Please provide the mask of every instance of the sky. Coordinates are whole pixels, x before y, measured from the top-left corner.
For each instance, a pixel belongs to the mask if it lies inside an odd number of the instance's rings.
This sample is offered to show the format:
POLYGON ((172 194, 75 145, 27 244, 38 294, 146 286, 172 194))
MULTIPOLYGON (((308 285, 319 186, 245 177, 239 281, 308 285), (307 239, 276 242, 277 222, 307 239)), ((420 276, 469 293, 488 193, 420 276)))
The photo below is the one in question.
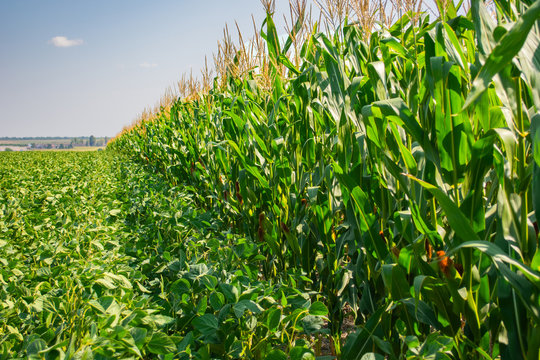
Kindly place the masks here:
MULTIPOLYGON (((0 137, 75 136, 114 136, 125 126, 135 120, 145 107, 153 107, 168 87, 174 85, 183 73, 199 73, 206 54, 213 65, 212 55, 217 49, 217 41, 223 37, 223 27, 227 22, 233 30, 235 19, 245 36, 253 34, 252 13, 260 27, 265 14, 260 0, 94 0, 90 1, 68 0, 0 0, 0 137)), ((288 8, 288 0, 276 0, 277 27, 283 27, 282 15, 288 8)))

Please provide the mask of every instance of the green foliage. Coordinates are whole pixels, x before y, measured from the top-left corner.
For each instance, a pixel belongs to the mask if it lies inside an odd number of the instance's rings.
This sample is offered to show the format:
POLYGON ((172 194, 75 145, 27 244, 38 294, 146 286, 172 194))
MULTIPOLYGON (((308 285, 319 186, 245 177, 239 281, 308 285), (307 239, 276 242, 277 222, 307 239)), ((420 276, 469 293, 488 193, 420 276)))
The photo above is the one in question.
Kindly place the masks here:
MULTIPOLYGON (((252 358, 262 359, 276 347, 293 348, 299 335, 320 333, 326 312, 323 303, 311 301, 311 296, 296 289, 293 283, 270 283, 260 279, 255 242, 231 232, 220 216, 196 208, 193 194, 169 185, 162 177, 147 173, 144 169, 109 151, 89 153, 51 152, 3 153, 0 160, 0 359, 29 358, 65 359, 70 358, 155 358, 161 356, 187 359, 211 356, 225 359, 252 358)), ((299 347, 309 353, 309 342, 299 347)))
MULTIPOLYGON (((192 192, 196 205, 216 214, 235 231, 257 246, 252 261, 260 265, 262 279, 276 284, 294 277, 298 290, 321 294, 308 311, 312 315, 327 314, 334 354, 346 359, 385 358, 394 359, 537 358, 540 341, 539 316, 538 186, 539 60, 538 2, 495 1, 496 18, 490 15, 483 1, 473 0, 469 14, 460 17, 453 3, 437 3, 444 16, 431 22, 428 15, 407 13, 388 30, 375 31, 365 42, 357 25, 345 25, 336 37, 314 32, 302 46, 300 67, 294 68, 281 48, 270 14, 261 31, 268 45, 273 89, 268 92, 258 85, 259 76, 255 71, 242 78, 228 78, 225 88, 216 88, 194 100, 178 100, 171 109, 123 134, 110 145, 192 192), (357 330, 341 341, 345 316, 353 316, 357 330), (283 66, 290 72, 281 78, 283 66)), ((277 326, 279 310, 273 308, 266 323, 271 330, 277 326)), ((285 358, 280 349, 273 351, 268 358, 285 358)), ((212 329, 216 321, 204 318, 205 328, 212 329)))

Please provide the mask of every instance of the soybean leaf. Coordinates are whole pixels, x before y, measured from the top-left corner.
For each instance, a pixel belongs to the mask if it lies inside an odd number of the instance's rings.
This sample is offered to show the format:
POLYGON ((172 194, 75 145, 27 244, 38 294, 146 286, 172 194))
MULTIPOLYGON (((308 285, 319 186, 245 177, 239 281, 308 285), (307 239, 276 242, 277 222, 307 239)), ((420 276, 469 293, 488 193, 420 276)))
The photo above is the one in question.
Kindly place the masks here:
POLYGON ((287 360, 288 358, 286 354, 281 350, 277 349, 270 351, 266 357, 264 358, 267 360, 287 360))
POLYGON ((161 355, 165 355, 176 352, 176 346, 170 337, 165 334, 160 332, 155 332, 152 336, 150 340, 147 345, 148 351, 155 354, 161 355))
POLYGON ((216 317, 212 314, 205 314, 201 316, 196 318, 192 321, 193 327, 204 335, 210 335, 216 332, 218 328, 218 321, 216 317))
POLYGON ((309 309, 309 314, 319 316, 324 316, 328 314, 328 310, 326 306, 321 302, 319 301, 315 301, 317 302, 312 303, 309 309))

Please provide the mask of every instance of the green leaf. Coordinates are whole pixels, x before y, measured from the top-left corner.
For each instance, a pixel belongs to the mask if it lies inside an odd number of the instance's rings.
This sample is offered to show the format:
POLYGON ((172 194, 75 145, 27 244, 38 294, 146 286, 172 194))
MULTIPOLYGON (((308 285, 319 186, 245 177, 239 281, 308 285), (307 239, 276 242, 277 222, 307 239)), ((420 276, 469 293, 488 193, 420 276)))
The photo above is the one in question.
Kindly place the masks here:
POLYGON ((248 310, 253 314, 257 314, 261 313, 262 309, 258 304, 251 300, 241 300, 233 306, 233 310, 237 318, 238 318, 242 317, 245 311, 248 310))
POLYGON ((121 213, 121 209, 112 209, 114 210, 110 210, 109 213, 110 216, 117 216, 121 213))
POLYGON ((536 252, 532 260, 531 265, 531 269, 539 273, 540 273, 540 247, 536 252))
POLYGON ((300 73, 296 68, 294 65, 285 55, 281 54, 279 58, 281 63, 287 67, 291 72, 297 75, 301 74, 300 73))
POLYGON ((137 347, 141 347, 144 343, 146 338, 147 333, 147 329, 138 327, 137 327, 130 329, 130 333, 137 347))
POLYGON ((195 318, 192 322, 193 327, 198 331, 204 335, 210 335, 215 333, 219 327, 217 318, 212 314, 206 314, 199 317, 195 318))
POLYGON ((522 299, 523 304, 536 319, 536 321, 540 321, 540 304, 539 300, 540 278, 540 273, 533 270, 524 264, 506 255, 496 244, 485 241, 468 241, 453 248, 448 251, 448 256, 463 248, 471 248, 480 251, 489 256, 495 267, 503 278, 516 290, 516 294, 522 299), (510 266, 513 266, 520 270, 520 273, 513 271, 510 266))
POLYGON ((407 307, 408 312, 415 317, 417 321, 429 325, 435 329, 441 330, 441 325, 438 320, 436 315, 432 308, 425 302, 421 300, 417 301, 412 298, 407 299, 403 299, 402 301, 407 307))
POLYGON ((469 107, 488 87, 493 77, 512 61, 514 57, 518 54, 526 40, 532 27, 540 17, 540 1, 535 1, 517 20, 512 27, 500 40, 489 56, 473 83, 473 87, 469 94, 463 107, 464 110, 469 107))
POLYGON ((152 314, 143 318, 142 321, 144 324, 149 325, 153 327, 160 328, 165 326, 174 322, 174 318, 164 315, 156 314, 152 314))
POLYGON ((150 340, 146 346, 149 352, 160 355, 165 355, 176 352, 176 346, 170 337, 163 333, 159 332, 153 334, 150 340))
POLYGON ((281 319, 282 312, 281 309, 277 308, 273 308, 268 311, 268 315, 266 323, 267 327, 272 331, 275 332, 279 326, 281 319))
POLYGON ((382 276, 384 283, 386 287, 389 291, 392 299, 396 301, 410 297, 410 292, 406 276, 401 267, 396 264, 386 264, 382 266, 382 276))
POLYGON ((312 351, 304 347, 300 346, 295 346, 290 350, 289 357, 290 355, 290 360, 315 360, 315 357, 312 351))
POLYGON ((372 211, 372 205, 370 205, 369 198, 365 192, 358 186, 355 186, 350 193, 350 201, 352 204, 355 215, 354 221, 355 220, 359 231, 363 233, 367 233, 367 237, 375 250, 379 259, 383 259, 388 255, 388 250, 382 240, 373 235, 372 227, 374 226, 375 221, 375 217, 372 211))
POLYGON ((104 279, 99 279, 94 282, 96 283, 103 286, 108 289, 113 290, 117 288, 117 287, 112 280, 113 279, 107 278, 102 278, 104 279))
POLYGON ((426 153, 426 157, 436 163, 438 162, 438 156, 424 130, 420 125, 402 98, 393 98, 392 99, 376 101, 363 107, 361 111, 363 117, 375 116, 381 118, 385 115, 391 121, 405 129, 413 138, 417 142, 422 145, 423 149, 426 153))
POLYGON ((405 146, 396 126, 394 123, 390 123, 390 127, 397 143, 400 151, 401 156, 407 168, 408 172, 414 175, 417 173, 417 165, 416 161, 407 147, 405 146))
POLYGON ((282 351, 277 349, 275 350, 273 350, 270 352, 268 354, 265 358, 267 360, 288 360, 288 358, 286 354, 282 351))
POLYGON ((29 343, 26 349, 27 353, 29 356, 34 355, 38 355, 39 353, 47 348, 47 343, 42 339, 38 338, 29 343))
POLYGON ((478 237, 468 220, 459 208, 442 190, 435 186, 408 174, 408 177, 417 182, 431 193, 438 201, 445 212, 449 223, 451 227, 456 233, 462 241, 476 240, 478 237))
POLYGON ((249 173, 257 179, 262 187, 264 188, 268 188, 268 182, 260 173, 256 166, 248 159, 243 155, 243 153, 235 142, 231 141, 229 141, 229 145, 235 150, 238 155, 240 160, 241 160, 244 167, 248 173, 249 173))
POLYGON ((265 21, 266 27, 266 34, 261 30, 261 36, 266 40, 266 44, 268 47, 268 52, 270 56, 270 63, 275 72, 278 64, 279 64, 281 52, 278 33, 272 17, 273 14, 267 14, 265 21))
POLYGON ((524 275, 540 289, 540 273, 534 271, 524 264, 510 257, 501 250, 496 244, 485 241, 468 241, 457 246, 449 250, 448 254, 454 253, 462 248, 473 248, 482 252, 490 256, 495 265, 500 266, 506 264, 514 266, 520 270, 524 275))
POLYGON ((368 63, 367 67, 370 79, 371 80, 378 99, 382 100, 386 100, 388 97, 388 92, 386 82, 386 73, 385 66, 384 62, 380 61, 375 61, 377 62, 372 62, 368 63))
POLYGON ((219 292, 213 292, 210 296, 209 300, 210 304, 214 310, 219 310, 224 306, 225 302, 225 298, 223 294, 219 292))
POLYGON ((328 310, 326 306, 321 302, 319 301, 315 301, 317 302, 312 303, 309 309, 309 314, 317 316, 325 316, 328 314, 328 310))
POLYGON ((203 296, 200 300, 195 310, 197 314, 197 315, 201 315, 205 314, 208 304, 207 297, 205 296, 203 296))
POLYGON ((537 166, 540 166, 540 110, 531 119, 530 129, 531 133, 531 140, 533 148, 533 157, 535 162, 537 166))
POLYGON ((301 319, 301 326, 306 334, 309 335, 316 333, 320 331, 324 325, 324 321, 322 317, 313 315, 307 315, 301 319))
POLYGON ((530 126, 533 149, 533 154, 534 162, 533 166, 532 187, 532 197, 533 207, 535 212, 537 227, 540 222, 540 113, 537 113, 532 117, 530 126))
POLYGON ((479 50, 480 53, 486 55, 492 51, 494 46, 493 30, 495 26, 494 22, 483 0, 471 0, 471 10, 473 23, 475 27, 475 33, 479 50))

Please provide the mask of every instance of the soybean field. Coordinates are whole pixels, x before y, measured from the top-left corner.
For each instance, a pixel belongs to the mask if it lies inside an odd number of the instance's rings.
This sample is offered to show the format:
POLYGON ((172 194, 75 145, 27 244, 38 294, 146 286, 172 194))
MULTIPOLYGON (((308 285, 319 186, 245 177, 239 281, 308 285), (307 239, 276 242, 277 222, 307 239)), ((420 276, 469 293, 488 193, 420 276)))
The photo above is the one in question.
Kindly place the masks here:
POLYGON ((285 284, 270 284, 259 279, 257 265, 249 266, 251 260, 258 256, 256 246, 225 229, 222 219, 193 206, 193 196, 181 189, 169 186, 161 177, 149 174, 138 165, 107 152, 27 152, 29 153, 0 153, 0 357, 4 359, 23 358, 48 359, 153 358, 169 354, 179 358, 189 358, 217 352, 222 357, 243 357, 242 339, 248 340, 265 352, 269 347, 292 343, 297 337, 293 322, 315 331, 321 328, 327 310, 323 304, 285 284))

